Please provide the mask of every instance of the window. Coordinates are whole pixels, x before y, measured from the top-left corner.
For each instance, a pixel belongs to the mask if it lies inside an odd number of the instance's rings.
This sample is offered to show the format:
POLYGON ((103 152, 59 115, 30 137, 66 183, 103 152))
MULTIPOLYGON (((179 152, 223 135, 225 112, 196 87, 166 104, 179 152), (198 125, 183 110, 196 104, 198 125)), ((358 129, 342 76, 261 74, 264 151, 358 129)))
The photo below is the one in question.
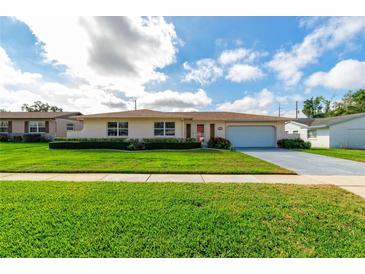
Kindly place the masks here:
POLYGON ((298 134, 299 133, 298 130, 293 130, 294 135, 295 134, 298 134))
POLYGON ((74 130, 74 124, 73 123, 69 123, 66 125, 66 129, 72 131, 74 130))
POLYGON ((154 136, 175 136, 175 122, 155 122, 154 125, 154 136))
POLYGON ((9 122, 7 121, 0 121, 0 132, 3 133, 7 133, 8 131, 9 126, 9 122))
POLYGON ((108 122, 107 125, 107 135, 110 136, 128 136, 128 122, 108 122))
POLYGON ((315 130, 308 130, 308 138, 316 138, 317 136, 317 131, 315 130))
POLYGON ((165 125, 165 135, 168 136, 175 136, 175 122, 166 122, 165 125))
POLYGON ((30 121, 29 124, 29 132, 32 133, 42 133, 46 132, 46 122, 44 121, 30 121))

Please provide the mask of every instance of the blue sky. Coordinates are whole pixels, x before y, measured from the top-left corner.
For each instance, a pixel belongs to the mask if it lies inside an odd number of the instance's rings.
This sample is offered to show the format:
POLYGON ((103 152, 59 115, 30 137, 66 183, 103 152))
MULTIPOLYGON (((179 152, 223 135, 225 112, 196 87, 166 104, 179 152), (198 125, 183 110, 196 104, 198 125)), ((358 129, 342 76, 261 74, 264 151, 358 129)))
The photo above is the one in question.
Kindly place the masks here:
POLYGON ((280 102, 284 115, 294 116, 295 100, 301 102, 308 97, 322 95, 336 101, 348 90, 365 87, 365 64, 364 60, 365 18, 361 17, 203 17, 125 18, 121 17, 91 18, 42 17, 24 18, 0 17, 0 92, 2 96, 0 107, 9 110, 19 110, 21 105, 36 100, 42 100, 62 107, 66 110, 80 110, 86 113, 127 110, 133 108, 132 99, 136 97, 139 107, 160 110, 215 110, 245 112, 277 115, 277 109, 280 102))

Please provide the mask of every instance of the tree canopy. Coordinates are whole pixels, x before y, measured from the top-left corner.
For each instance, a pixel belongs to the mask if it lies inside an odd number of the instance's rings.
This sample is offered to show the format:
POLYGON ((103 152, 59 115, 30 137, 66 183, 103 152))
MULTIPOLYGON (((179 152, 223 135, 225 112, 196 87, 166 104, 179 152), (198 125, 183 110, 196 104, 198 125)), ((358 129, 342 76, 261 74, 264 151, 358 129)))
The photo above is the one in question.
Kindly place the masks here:
POLYGON ((47 103, 44 103, 40 101, 36 101, 32 104, 34 105, 23 104, 21 108, 23 110, 21 111, 34 112, 60 112, 64 111, 60 108, 56 106, 51 106, 47 103))
POLYGON ((351 91, 346 93, 340 101, 336 102, 332 102, 322 96, 316 97, 312 97, 304 101, 303 108, 302 112, 309 118, 317 118, 337 116, 343 115, 360 113, 365 112, 365 89, 361 89, 355 92, 351 91))

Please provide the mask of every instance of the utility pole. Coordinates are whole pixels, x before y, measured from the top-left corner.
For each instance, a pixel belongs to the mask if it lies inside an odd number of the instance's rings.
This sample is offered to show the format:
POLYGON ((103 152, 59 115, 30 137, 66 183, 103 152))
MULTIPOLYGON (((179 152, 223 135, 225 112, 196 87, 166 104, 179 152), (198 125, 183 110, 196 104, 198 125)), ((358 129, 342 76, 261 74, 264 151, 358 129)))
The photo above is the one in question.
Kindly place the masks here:
POLYGON ((278 115, 278 117, 281 117, 281 106, 279 102, 278 115))
POLYGON ((135 105, 135 112, 137 109, 137 99, 135 97, 134 101, 135 105))
POLYGON ((298 101, 296 101, 296 119, 298 119, 298 101))

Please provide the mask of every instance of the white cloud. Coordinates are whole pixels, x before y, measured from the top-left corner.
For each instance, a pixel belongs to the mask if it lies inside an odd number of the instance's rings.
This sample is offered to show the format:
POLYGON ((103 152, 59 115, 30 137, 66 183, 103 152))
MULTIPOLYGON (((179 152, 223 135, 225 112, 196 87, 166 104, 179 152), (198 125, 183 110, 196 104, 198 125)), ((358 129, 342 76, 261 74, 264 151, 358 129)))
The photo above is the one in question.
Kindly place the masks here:
POLYGON ((40 80, 42 77, 40 74, 36 73, 30 73, 26 72, 24 73, 21 71, 15 68, 15 67, 8 56, 4 49, 0 47, 0 85, 26 85, 33 84, 40 80))
POLYGON ((195 111, 200 108, 209 106, 211 104, 212 100, 206 93, 204 90, 200 89, 196 92, 180 92, 169 90, 152 93, 142 97, 138 102, 138 105, 140 105, 144 108, 150 108, 159 110, 164 111, 195 111))
MULTIPOLYGON (((296 118, 296 110, 294 109, 291 109, 287 110, 281 110, 281 117, 296 118)), ((298 110, 298 118, 306 118, 306 117, 302 112, 301 110, 298 110)))
POLYGON ((365 17, 341 17, 337 18, 331 18, 323 25, 314 29, 311 33, 306 36, 302 42, 294 45, 290 51, 281 50, 276 53, 271 61, 266 65, 278 73, 278 78, 282 80, 287 85, 296 85, 301 79, 303 74, 302 70, 308 65, 317 62, 322 53, 327 50, 334 49, 340 45, 350 43, 352 38, 353 38, 360 33, 364 33, 365 27, 365 17))
MULTIPOLYGON (((71 88, 60 83, 44 81, 39 75, 21 71, 15 67, 4 50, 0 46, 0 97, 2 98, 0 102, 0 108, 15 111, 19 111, 23 103, 31 103, 38 100, 61 107, 66 111, 81 111, 84 113, 91 113, 117 111, 127 110, 133 108, 133 104, 126 99, 121 92, 100 88, 87 84, 81 84, 71 88)), ((196 92, 182 92, 167 90, 156 92, 143 92, 138 99, 138 107, 152 108, 153 109, 181 111, 194 110, 210 105, 212 101, 208 96, 205 91, 199 90, 196 92)))
POLYGON ((216 80, 223 75, 223 71, 217 64, 215 60, 207 58, 208 59, 202 59, 195 62, 195 64, 190 64, 186 61, 183 65, 183 68, 188 72, 184 78, 183 81, 190 82, 190 81, 194 81, 199 83, 202 85, 208 84, 215 81, 216 80))
POLYGON ((19 19, 27 24, 38 38, 44 44, 45 56, 48 61, 55 61, 68 67, 68 74, 76 78, 84 78, 93 86, 103 86, 124 91, 129 96, 135 96, 144 90, 143 85, 150 81, 162 81, 166 79, 166 75, 156 70, 173 63, 177 52, 178 39, 173 24, 166 22, 162 17, 138 17, 134 18, 122 17, 85 17, 81 18, 75 17, 28 17, 19 19))
POLYGON ((24 103, 31 103, 36 100, 41 100, 60 107, 66 110, 79 110, 85 113, 90 113, 112 111, 118 111, 134 108, 128 98, 133 97, 137 98, 139 107, 148 107, 156 109, 183 110, 197 109, 209 105, 212 101, 203 90, 192 92, 165 91, 145 92, 145 84, 151 81, 164 81, 167 76, 157 70, 174 63, 180 41, 176 34, 173 24, 167 22, 161 17, 130 18, 124 17, 88 17, 84 18, 72 17, 28 17, 18 19, 26 23, 44 47, 44 62, 66 66, 66 74, 73 86, 43 80, 42 75, 22 71, 16 68, 4 50, 0 47, 0 90, 1 96, 0 107, 10 110, 20 110, 20 106, 24 103))
POLYGON ((259 57, 260 57, 266 54, 264 53, 263 53, 244 48, 238 48, 236 49, 223 51, 219 57, 218 60, 220 64, 225 65, 231 64, 239 61, 248 62, 248 63, 252 62, 259 57))
POLYGON ((229 69, 228 74, 225 78, 234 82, 240 82, 252 80, 256 80, 261 78, 264 77, 264 73, 257 67, 245 64, 236 64, 229 69))
POLYGON ((348 60, 344 60, 336 64, 332 69, 327 72, 317 72, 313 74, 307 79, 305 83, 308 87, 312 87, 321 86, 332 89, 354 89, 363 88, 365 85, 365 63, 357 60, 349 59, 348 60))
POLYGON ((229 111, 247 113, 268 114, 272 106, 275 102, 274 93, 266 88, 261 91, 255 94, 249 95, 237 100, 231 102, 227 102, 222 104, 218 106, 218 109, 222 111, 229 111))

